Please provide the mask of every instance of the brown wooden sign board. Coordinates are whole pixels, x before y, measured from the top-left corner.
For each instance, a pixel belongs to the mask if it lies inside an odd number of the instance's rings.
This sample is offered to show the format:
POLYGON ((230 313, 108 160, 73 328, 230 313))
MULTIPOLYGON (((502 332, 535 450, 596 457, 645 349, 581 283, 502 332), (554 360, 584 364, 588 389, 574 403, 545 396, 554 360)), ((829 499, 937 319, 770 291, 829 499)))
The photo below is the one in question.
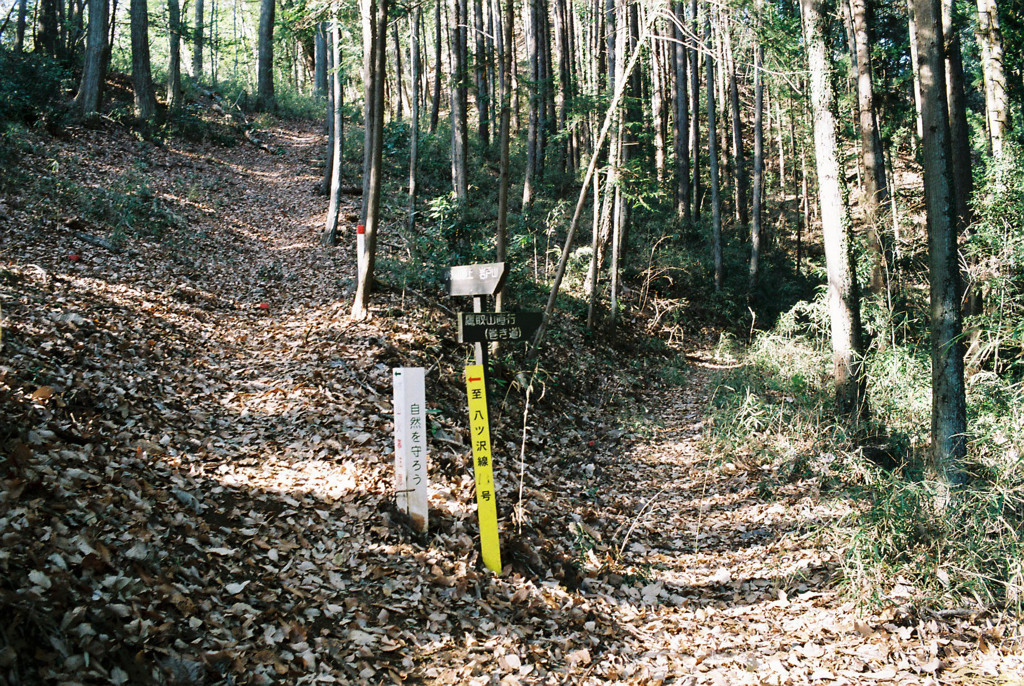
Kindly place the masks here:
POLYGON ((458 341, 463 343, 517 342, 530 340, 540 325, 543 315, 539 312, 460 313, 458 315, 458 341))
POLYGON ((450 268, 448 283, 450 296, 480 296, 493 295, 499 291, 507 278, 508 268, 504 262, 454 266, 450 268))

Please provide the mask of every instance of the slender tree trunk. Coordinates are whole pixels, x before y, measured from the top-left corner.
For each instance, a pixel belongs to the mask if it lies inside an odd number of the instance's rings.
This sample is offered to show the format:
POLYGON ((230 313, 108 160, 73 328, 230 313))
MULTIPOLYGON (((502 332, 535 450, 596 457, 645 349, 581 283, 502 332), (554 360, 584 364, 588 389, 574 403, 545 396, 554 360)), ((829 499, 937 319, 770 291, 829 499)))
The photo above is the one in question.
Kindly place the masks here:
POLYGON ((419 106, 419 90, 418 86, 421 69, 419 47, 419 36, 421 17, 421 8, 419 4, 413 8, 410 20, 410 54, 409 58, 411 87, 410 92, 410 160, 408 210, 408 224, 410 239, 414 234, 416 223, 417 178, 420 107, 419 106))
POLYGON ((317 95, 327 95, 329 84, 328 77, 328 41, 326 33, 326 22, 317 22, 314 38, 314 90, 317 95))
POLYGON ((692 207, 690 191, 690 168, 689 163, 690 149, 688 75, 687 51, 683 43, 684 35, 685 17, 683 3, 678 0, 674 3, 676 22, 674 26, 674 35, 676 42, 674 46, 676 91, 675 96, 675 113, 676 129, 675 133, 676 191, 676 217, 688 223, 692 221, 692 207))
POLYGON ((403 74, 401 54, 401 48, 398 24, 396 21, 392 26, 393 41, 395 46, 395 66, 394 71, 395 75, 394 104, 395 118, 401 121, 404 117, 403 99, 404 95, 403 74))
POLYGON ((990 144, 993 157, 998 158, 1002 155, 1006 137, 1010 127, 1009 105, 1007 95, 1002 34, 996 0, 977 0, 978 12, 978 41, 982 55, 986 102, 986 118, 990 144))
POLYGON ((261 0, 258 36, 257 85, 257 109, 268 112, 275 110, 274 76, 273 71, 273 57, 274 51, 273 40, 276 0, 261 0))
POLYGON ((130 9, 131 23, 132 63, 132 76, 134 95, 135 112, 137 117, 142 120, 150 120, 155 117, 157 104, 151 75, 149 43, 148 38, 148 23, 147 0, 131 0, 130 9))
POLYGON ((374 126, 376 121, 374 80, 376 57, 376 41, 380 38, 378 34, 378 13, 379 0, 360 0, 363 53, 363 62, 362 66, 364 101, 363 106, 364 122, 363 165, 363 188, 360 217, 360 224, 365 226, 369 209, 371 170, 373 160, 374 126))
POLYGON ((365 236, 366 254, 359 267, 356 290, 351 315, 354 319, 365 319, 369 313, 369 300, 375 265, 376 239, 379 226, 382 183, 382 159, 384 116, 384 83, 386 76, 386 31, 388 12, 388 0, 364 0, 369 4, 375 2, 380 5, 373 22, 375 29, 372 39, 373 53, 370 59, 374 121, 372 125, 373 135, 370 154, 370 166, 365 172, 369 178, 368 196, 365 200, 366 208, 365 236))
POLYGON ((867 221, 867 241, 872 260, 870 291, 875 294, 881 294, 886 290, 887 272, 887 252, 880 226, 883 211, 888 201, 884 162, 884 155, 875 112, 873 78, 870 56, 871 36, 869 30, 869 13, 868 0, 849 0, 855 43, 852 47, 856 57, 857 92, 861 151, 861 171, 864 182, 864 205, 867 221))
POLYGON ((659 47, 662 43, 660 34, 654 39, 653 47, 650 52, 651 64, 650 72, 651 112, 654 143, 654 159, 656 176, 659 186, 664 182, 666 167, 666 125, 664 104, 667 100, 665 93, 665 76, 659 47))
POLYGON ((467 0, 452 0, 452 8, 454 19, 452 52, 454 77, 451 96, 452 128, 452 181, 456 199, 463 204, 468 201, 468 168, 467 164, 468 144, 468 102, 467 25, 468 11, 467 0))
POLYGON ((924 135, 922 143, 925 201, 928 224, 930 275, 932 382, 932 444, 934 465, 953 487, 961 485, 967 480, 962 465, 966 454, 966 412, 960 303, 960 274, 957 256, 957 237, 953 188, 952 158, 945 82, 944 41, 939 0, 914 0, 917 25, 924 135))
MULTIPOLYGON (((693 160, 691 167, 692 173, 692 190, 691 195, 694 220, 699 222, 701 217, 702 194, 701 183, 700 132, 699 112, 700 108, 700 71, 699 58, 701 54, 697 47, 696 39, 690 51, 690 96, 691 100, 690 148, 693 160)), ((692 23, 692 32, 695 37, 699 35, 698 0, 690 0, 690 19, 692 23)))
MULTIPOLYGON (((763 47, 759 38, 755 36, 753 50, 754 68, 754 138, 751 231, 751 253, 749 269, 748 293, 752 295, 757 287, 760 276, 761 246, 763 210, 764 171, 763 100, 764 91, 763 82, 763 47)), ((757 5, 758 22, 762 8, 762 2, 758 0, 757 5)))
POLYGON ((913 74, 913 81, 917 138, 920 139, 923 135, 923 131, 921 117, 921 93, 919 77, 919 61, 917 43, 917 34, 916 23, 913 4, 913 0, 907 0, 908 16, 908 28, 911 58, 911 63, 913 74))
POLYGON ((27 23, 27 0, 18 0, 16 34, 14 47, 14 51, 19 53, 24 51, 24 40, 27 23))
POLYGON ((525 0, 524 11, 524 36, 530 68, 529 99, 529 108, 526 159, 522 205, 525 210, 532 205, 534 182, 538 172, 540 151, 541 123, 541 93, 540 89, 541 73, 541 62, 538 35, 538 16, 537 0, 525 0))
POLYGON ((195 24, 193 38, 192 69, 192 74, 193 78, 196 82, 200 82, 203 78, 203 60, 204 38, 204 0, 195 0, 195 24))
POLYGON ((88 34, 81 81, 78 92, 75 98, 75 106, 83 116, 89 117, 95 114, 99 107, 99 100, 102 77, 103 56, 107 34, 107 0, 89 0, 89 15, 88 34))
POLYGON ((475 89, 475 95, 478 117, 478 135, 484 146, 490 146, 490 136, 489 121, 490 117, 489 106, 490 106, 487 82, 486 34, 484 30, 483 9, 483 0, 473 0, 475 44, 474 65, 475 89))
POLYGON ((340 7, 339 0, 333 0, 331 8, 330 60, 331 90, 329 101, 330 107, 330 153, 327 166, 329 170, 328 175, 330 182, 328 215, 321 241, 324 246, 337 246, 340 241, 339 233, 341 194, 341 178, 342 156, 341 138, 342 117, 341 74, 338 66, 341 62, 341 44, 339 11, 340 7))
POLYGON ((37 13, 38 30, 35 39, 35 49, 41 51, 45 54, 52 57, 56 56, 59 37, 58 4, 57 0, 38 0, 37 13))
POLYGON ((100 99, 102 101, 105 78, 109 68, 116 32, 117 24, 115 20, 117 15, 117 0, 109 0, 110 8, 107 24, 109 28, 109 34, 104 49, 100 80, 100 99))
POLYGON ((710 182, 712 198, 712 254, 714 265, 714 288, 717 293, 721 290, 723 278, 723 260, 721 218, 721 203, 719 183, 719 167, 717 149, 717 132, 715 94, 715 79, 714 60, 709 52, 712 47, 710 10, 705 17, 705 44, 709 50, 706 60, 708 138, 708 151, 710 170, 710 182))
POLYGON ((859 297, 850 241, 850 222, 846 191, 837 141, 836 102, 834 78, 826 44, 825 15, 821 0, 801 0, 802 19, 809 64, 810 88, 814 118, 814 138, 818 175, 819 201, 824 240, 829 289, 829 306, 838 414, 853 419, 866 414, 865 387, 859 297))
POLYGON ((180 108, 182 99, 180 57, 180 45, 181 41, 180 28, 180 15, 179 0, 168 0, 169 36, 169 54, 167 92, 168 109, 174 112, 180 108))
POLYGON ((442 35, 441 8, 443 0, 435 0, 435 11, 434 70, 433 93, 429 129, 431 136, 435 133, 438 125, 441 93, 442 61, 442 35))
POLYGON ((967 120, 967 103, 965 93, 965 80, 959 33, 962 18, 957 14, 952 0, 942 0, 941 5, 943 32, 945 43, 946 90, 953 176, 953 188, 958 231, 962 233, 973 220, 970 204, 973 186, 970 138, 970 131, 967 120))
MULTIPOLYGON (((326 127, 328 138, 325 165, 320 187, 321 193, 331 198, 332 182, 334 178, 335 146, 337 133, 336 122, 336 105, 334 83, 334 77, 336 69, 333 51, 333 30, 327 34, 328 22, 320 22, 319 29, 325 32, 325 42, 323 59, 324 63, 324 76, 330 75, 329 87, 326 89, 327 101, 326 127)), ((321 241, 326 245, 337 245, 336 230, 332 236, 330 232, 335 223, 330 217, 330 210, 325 231, 328 235, 327 239, 321 241)), ((337 8, 337 3, 332 3, 332 17, 337 15, 333 13, 337 8)), ((341 156, 337 155, 337 160, 340 166, 341 156)), ((339 115, 341 108, 337 108, 339 115)))
POLYGON ((740 226, 746 226, 749 220, 747 204, 748 188, 745 153, 742 130, 738 84, 731 37, 727 26, 723 27, 729 64, 729 89, 731 112, 734 167, 734 193, 735 215, 736 220, 740 226))
MULTIPOLYGON (((500 74, 500 106, 499 143, 500 147, 498 205, 498 212, 495 242, 497 262, 503 262, 506 258, 506 241, 508 204, 510 153, 511 89, 513 63, 512 56, 512 45, 514 41, 514 0, 506 0, 506 9, 504 15, 504 27, 500 34, 505 38, 499 42, 500 74)), ((497 311, 503 311, 504 288, 495 295, 495 306, 497 311)))

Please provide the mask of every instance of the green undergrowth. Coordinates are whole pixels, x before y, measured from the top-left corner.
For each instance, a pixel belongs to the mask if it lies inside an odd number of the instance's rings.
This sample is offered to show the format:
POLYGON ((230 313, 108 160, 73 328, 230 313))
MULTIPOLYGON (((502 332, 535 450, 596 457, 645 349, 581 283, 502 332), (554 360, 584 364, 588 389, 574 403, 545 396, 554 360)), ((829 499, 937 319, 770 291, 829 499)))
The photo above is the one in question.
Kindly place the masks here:
POLYGON ((975 373, 968 382, 970 484, 946 498, 947 491, 929 466, 930 376, 927 348, 901 344, 871 351, 867 360, 870 420, 855 428, 835 417, 830 375, 831 363, 825 302, 822 297, 790 309, 773 330, 759 335, 746 347, 726 338, 719 351, 725 359, 732 355, 738 366, 724 373, 711 402, 707 447, 714 455, 760 474, 759 493, 766 498, 780 492, 813 492, 852 503, 854 513, 829 534, 843 549, 843 582, 853 596, 873 604, 918 607, 975 607, 1021 613, 1024 603, 1024 385, 991 373, 975 373))

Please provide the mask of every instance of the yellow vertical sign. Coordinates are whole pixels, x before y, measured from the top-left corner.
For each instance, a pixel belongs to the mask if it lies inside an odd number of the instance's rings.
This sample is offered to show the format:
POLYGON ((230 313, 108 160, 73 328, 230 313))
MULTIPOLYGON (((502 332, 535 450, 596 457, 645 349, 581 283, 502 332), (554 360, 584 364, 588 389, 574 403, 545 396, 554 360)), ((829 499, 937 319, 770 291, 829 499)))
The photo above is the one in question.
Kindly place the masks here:
POLYGON ((471 433, 471 441, 481 543, 481 551, 484 564, 495 573, 500 573, 502 568, 497 524, 496 499, 493 476, 491 447, 484 376, 484 369, 482 365, 471 365, 466 367, 466 377, 471 433))

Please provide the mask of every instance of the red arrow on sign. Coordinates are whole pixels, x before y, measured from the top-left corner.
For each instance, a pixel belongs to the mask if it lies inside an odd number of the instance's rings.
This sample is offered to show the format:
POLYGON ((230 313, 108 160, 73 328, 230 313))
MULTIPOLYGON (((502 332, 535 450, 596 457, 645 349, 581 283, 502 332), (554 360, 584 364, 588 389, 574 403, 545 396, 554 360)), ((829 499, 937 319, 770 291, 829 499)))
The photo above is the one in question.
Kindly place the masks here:
POLYGON ((476 381, 480 381, 483 379, 481 378, 477 378, 469 377, 467 380, 470 382, 476 381))

